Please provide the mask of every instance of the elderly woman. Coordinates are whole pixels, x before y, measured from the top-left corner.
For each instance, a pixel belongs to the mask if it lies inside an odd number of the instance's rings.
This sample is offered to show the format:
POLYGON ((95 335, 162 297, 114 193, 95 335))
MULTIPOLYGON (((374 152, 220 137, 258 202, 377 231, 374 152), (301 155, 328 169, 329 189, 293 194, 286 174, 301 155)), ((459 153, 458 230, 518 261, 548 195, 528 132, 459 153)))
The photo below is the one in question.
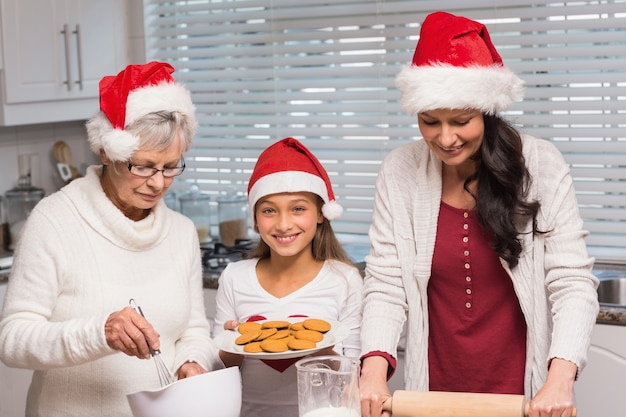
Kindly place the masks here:
POLYGON ((183 154, 189 147, 196 128, 195 111, 188 91, 170 76, 174 69, 167 63, 152 62, 145 65, 130 65, 116 76, 105 77, 100 84, 101 111, 86 124, 92 150, 100 155, 102 166, 90 166, 85 177, 76 180, 40 202, 31 213, 17 246, 0 324, 0 358, 8 366, 35 370, 28 396, 26 416, 131 416, 125 394, 159 387, 159 378, 148 349, 159 349, 166 364, 178 378, 190 377, 222 366, 210 336, 210 327, 205 315, 201 284, 201 262, 197 234, 191 221, 166 207, 162 199, 173 179, 185 169, 183 154), (133 298, 145 314, 145 319, 128 305, 133 298))

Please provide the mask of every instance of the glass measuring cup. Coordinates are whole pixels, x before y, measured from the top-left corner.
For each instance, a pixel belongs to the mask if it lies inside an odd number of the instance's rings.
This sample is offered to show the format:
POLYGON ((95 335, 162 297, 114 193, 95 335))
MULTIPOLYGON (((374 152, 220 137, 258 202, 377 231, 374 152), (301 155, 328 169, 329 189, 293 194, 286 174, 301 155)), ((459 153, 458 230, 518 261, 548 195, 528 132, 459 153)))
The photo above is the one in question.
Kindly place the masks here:
POLYGON ((343 356, 312 356, 296 362, 298 391, 299 417, 361 417, 358 380, 359 376, 359 365, 356 360, 343 356))

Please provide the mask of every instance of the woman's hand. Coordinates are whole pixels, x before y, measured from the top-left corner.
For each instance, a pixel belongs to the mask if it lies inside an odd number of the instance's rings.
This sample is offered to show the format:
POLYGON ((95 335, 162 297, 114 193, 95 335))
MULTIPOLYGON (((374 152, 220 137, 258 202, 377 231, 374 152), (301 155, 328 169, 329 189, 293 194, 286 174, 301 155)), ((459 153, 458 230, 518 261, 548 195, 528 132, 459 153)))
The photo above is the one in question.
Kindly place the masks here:
POLYGON ((203 374, 207 372, 204 368, 197 363, 191 361, 185 363, 178 369, 177 373, 178 379, 183 379, 203 374))
POLYGON ((391 413, 382 410, 382 406, 385 400, 391 396, 387 383, 387 373, 389 364, 385 358, 378 356, 372 356, 364 359, 362 365, 360 380, 361 413, 362 417, 390 417, 391 413))
POLYGON ((150 351, 148 345, 154 350, 158 350, 160 346, 159 335, 147 320, 130 307, 125 307, 124 309, 110 314, 105 324, 105 335, 107 343, 111 348, 118 350, 130 356, 135 356, 142 359, 150 359, 150 351))
POLYGON ((530 402, 528 408, 528 417, 570 417, 574 409, 573 400, 573 386, 577 370, 577 366, 573 363, 559 358, 554 358, 551 362, 546 382, 536 395, 530 402))

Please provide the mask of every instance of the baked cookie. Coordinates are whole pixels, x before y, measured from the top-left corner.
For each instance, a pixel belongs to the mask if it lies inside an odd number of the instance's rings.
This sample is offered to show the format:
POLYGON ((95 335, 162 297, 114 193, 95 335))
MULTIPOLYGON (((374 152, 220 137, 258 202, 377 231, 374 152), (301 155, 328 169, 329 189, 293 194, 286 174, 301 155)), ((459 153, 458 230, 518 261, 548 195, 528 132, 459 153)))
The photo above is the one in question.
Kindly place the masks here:
POLYGON ((267 337, 267 339, 282 339, 287 337, 291 335, 291 331, 288 329, 280 329, 282 330, 278 330, 273 334, 267 337))
POLYGON ((316 343, 312 341, 304 339, 299 339, 293 338, 287 342, 289 349, 296 350, 301 350, 312 349, 316 347, 316 343))
POLYGON ((239 324, 239 325, 237 329, 239 333, 243 334, 252 331, 260 331, 262 327, 261 323, 257 322, 246 322, 239 324))
POLYGON ((289 350, 287 343, 282 339, 267 339, 260 342, 260 346, 263 351, 271 353, 279 353, 284 352, 289 350))
POLYGON ((258 336, 253 340, 256 341, 260 341, 264 340, 273 335, 277 333, 279 331, 275 328, 265 328, 260 331, 258 336))
POLYGON ((235 339, 235 344, 240 345, 244 345, 255 340, 261 333, 261 331, 251 331, 242 334, 235 339))
POLYGON ((287 321, 276 320, 272 321, 267 321, 261 324, 264 329, 270 328, 281 329, 285 328, 289 328, 290 324, 291 323, 287 321))
POLYGON ((303 321, 303 326, 305 329, 317 331, 321 333, 327 333, 331 328, 331 324, 325 320, 312 318, 313 319, 307 319, 303 321))
POLYGON ((290 330, 294 331, 303 330, 304 330, 304 322, 302 321, 294 323, 293 322, 290 326, 290 330))
POLYGON ((244 345, 243 348, 244 352, 251 353, 258 353, 263 352, 263 350, 260 346, 261 342, 252 342, 244 345))
POLYGON ((323 340, 323 334, 317 331, 305 329, 303 330, 296 331, 294 335, 296 339, 300 339, 309 340, 313 342, 319 342, 323 340))

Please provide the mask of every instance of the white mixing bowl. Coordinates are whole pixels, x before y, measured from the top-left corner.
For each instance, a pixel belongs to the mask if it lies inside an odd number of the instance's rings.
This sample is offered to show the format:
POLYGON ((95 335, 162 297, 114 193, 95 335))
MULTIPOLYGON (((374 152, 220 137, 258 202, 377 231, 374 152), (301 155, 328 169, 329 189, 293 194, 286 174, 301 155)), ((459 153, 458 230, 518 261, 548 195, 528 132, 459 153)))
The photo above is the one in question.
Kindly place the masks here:
POLYGON ((213 416, 226 417, 239 417, 241 406, 242 388, 239 367, 230 367, 177 381, 165 387, 155 390, 138 392, 126 395, 134 417, 175 417, 179 416, 192 417, 209 417, 213 416))

